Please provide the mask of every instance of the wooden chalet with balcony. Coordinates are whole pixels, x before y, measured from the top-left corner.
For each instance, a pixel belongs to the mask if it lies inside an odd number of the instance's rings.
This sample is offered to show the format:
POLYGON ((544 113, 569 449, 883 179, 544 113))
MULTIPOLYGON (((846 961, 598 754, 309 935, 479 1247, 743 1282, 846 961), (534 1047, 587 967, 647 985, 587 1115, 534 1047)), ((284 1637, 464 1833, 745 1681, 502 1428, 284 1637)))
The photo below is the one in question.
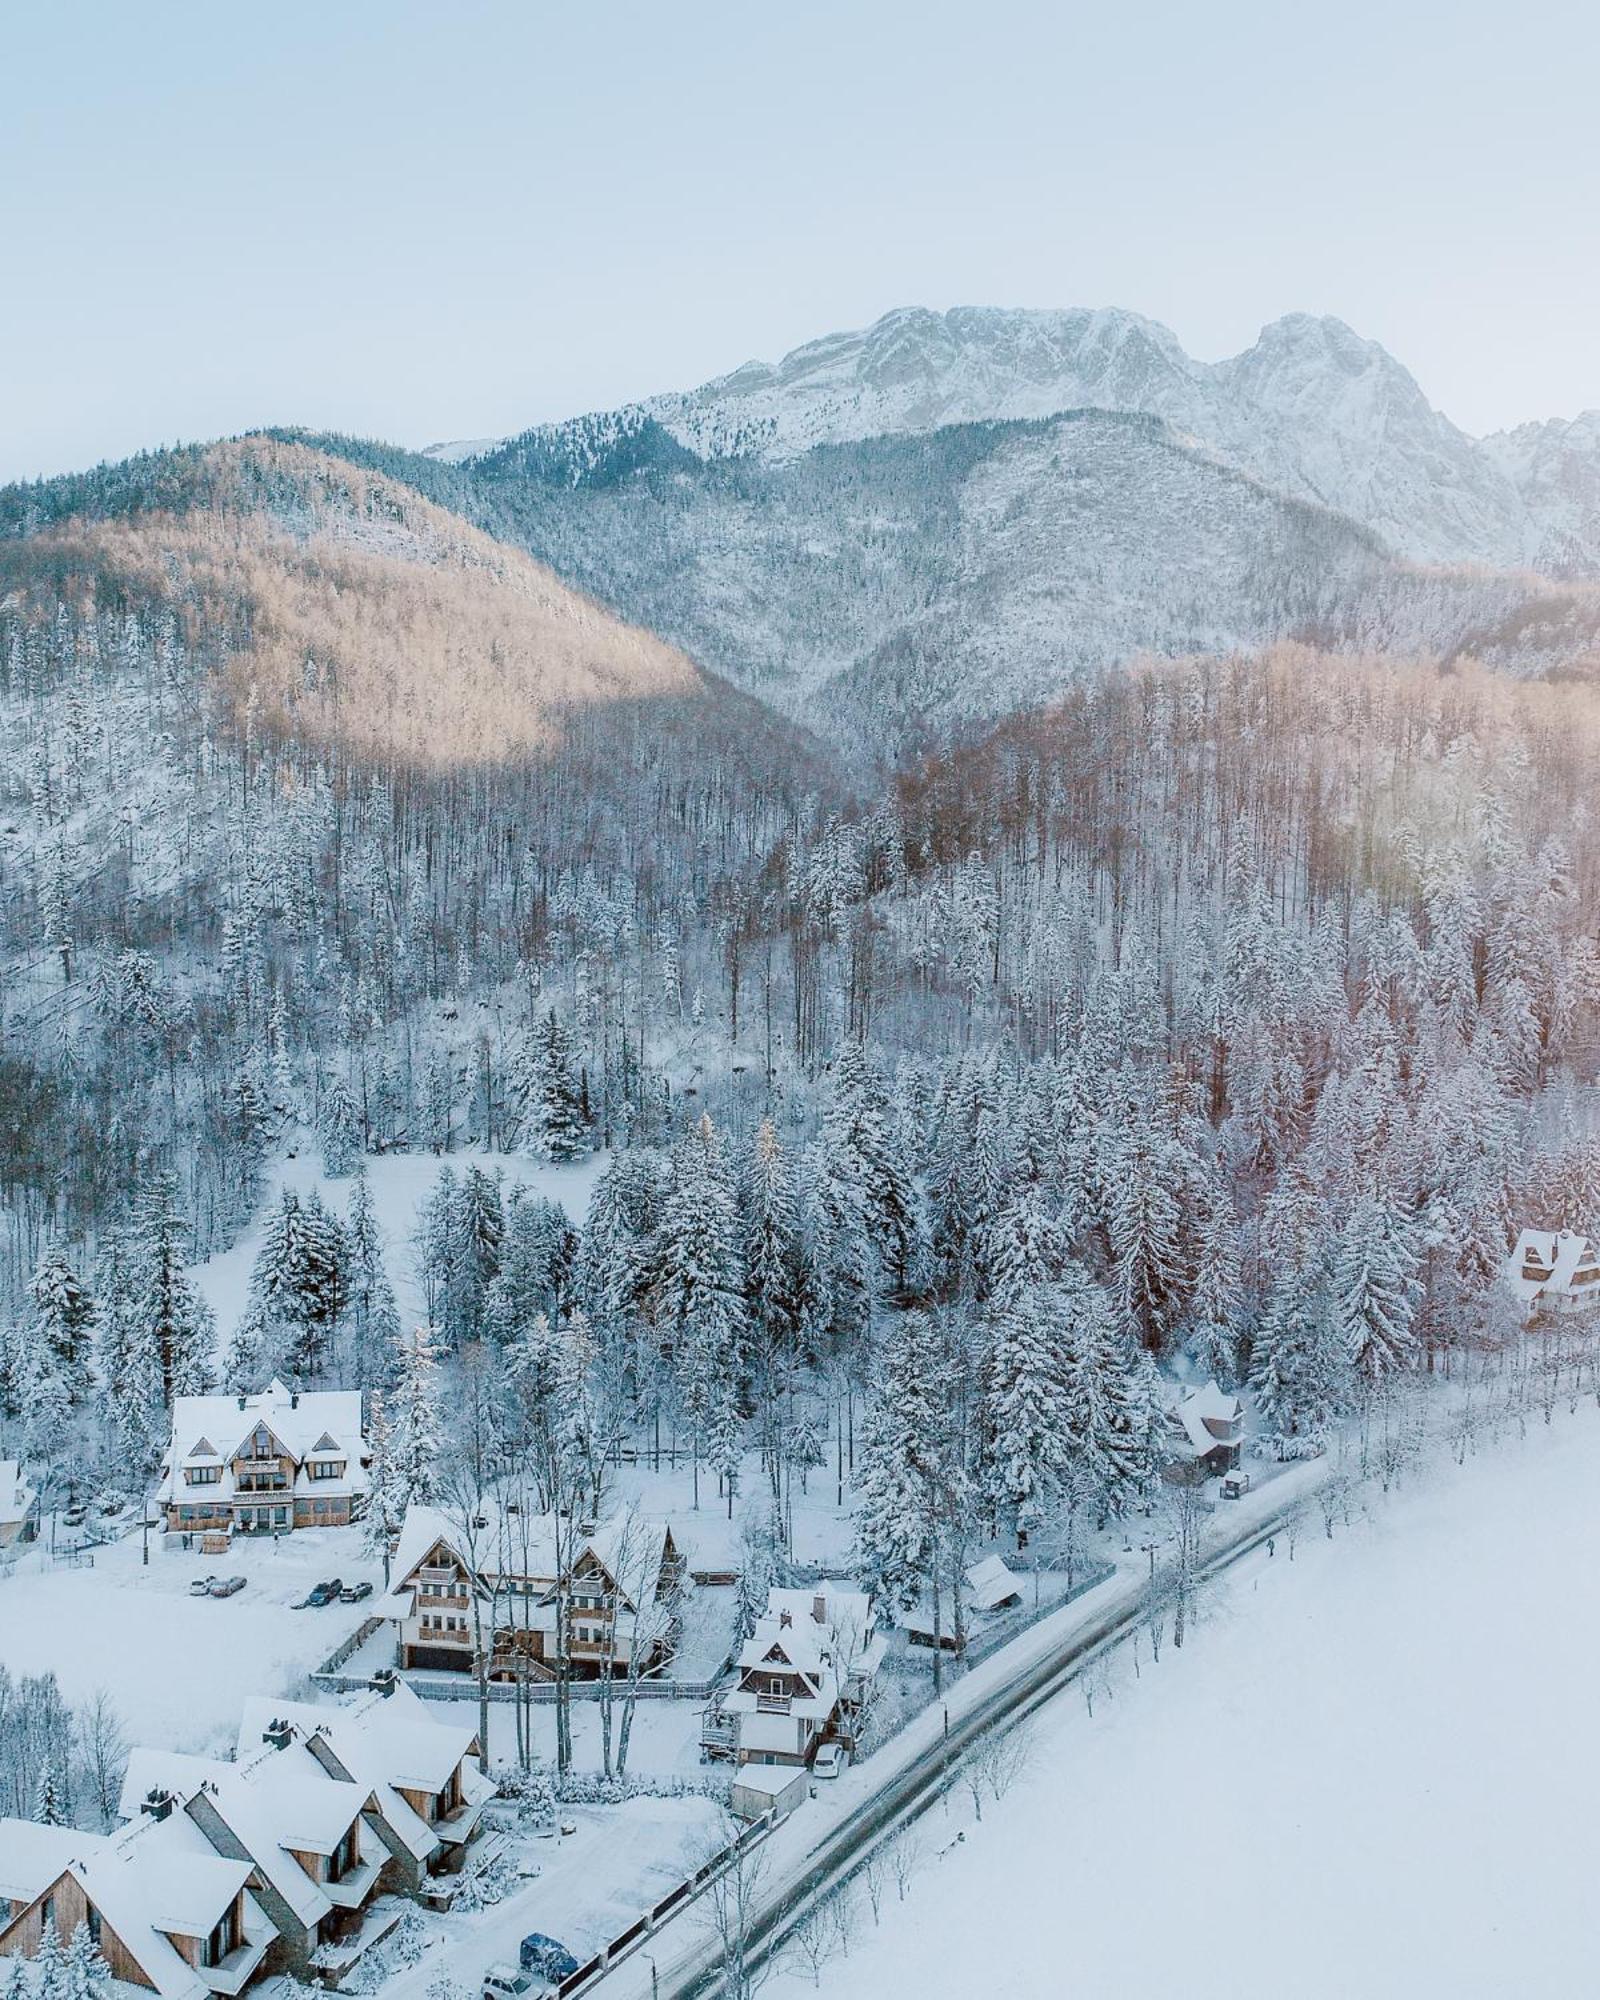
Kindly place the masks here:
POLYGON ((870 1596, 848 1587, 826 1581, 810 1589, 774 1589, 752 1635, 740 1651, 736 1686, 713 1700, 702 1723, 702 1751, 709 1758, 730 1758, 738 1765, 808 1765, 822 1741, 833 1739, 854 1749, 856 1722, 885 1651, 885 1638, 875 1630, 870 1596))
POLYGON ((561 1657, 573 1678, 617 1677, 654 1670, 670 1659, 679 1634, 675 1607, 683 1567, 669 1525, 627 1517, 600 1525, 520 1511, 515 1505, 492 1504, 469 1531, 432 1507, 409 1507, 392 1567, 394 1581, 384 1608, 397 1624, 399 1665, 413 1671, 473 1671, 479 1635, 489 1646, 491 1678, 551 1679, 561 1657))
POLYGON ((361 1397, 358 1391, 298 1392, 276 1380, 260 1395, 179 1397, 174 1405, 171 1436, 156 1495, 169 1534, 283 1533, 310 1527, 346 1526, 361 1515, 368 1489, 371 1452, 363 1430, 361 1397))

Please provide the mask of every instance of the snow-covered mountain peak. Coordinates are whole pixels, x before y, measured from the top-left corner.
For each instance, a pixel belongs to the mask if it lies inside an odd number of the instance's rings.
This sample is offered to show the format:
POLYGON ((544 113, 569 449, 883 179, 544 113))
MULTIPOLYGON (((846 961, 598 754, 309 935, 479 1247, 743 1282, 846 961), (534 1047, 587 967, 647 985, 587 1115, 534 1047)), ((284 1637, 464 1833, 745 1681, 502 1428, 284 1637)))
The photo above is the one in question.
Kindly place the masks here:
MULTIPOLYGON (((1530 426, 1479 443, 1432 407, 1417 380, 1385 348, 1334 316, 1295 312, 1269 323, 1246 351, 1214 364, 1193 359, 1167 327, 1124 308, 905 307, 890 311, 865 328, 833 333, 793 349, 776 362, 753 361, 700 387, 528 433, 519 443, 585 477, 601 444, 652 424, 697 458, 752 457, 779 464, 820 446, 923 433, 958 424, 1045 418, 1091 409, 1160 417, 1180 436, 1281 493, 1347 513, 1412 559, 1542 567, 1564 575, 1600 575, 1600 415, 1530 426)), ((435 447, 436 457, 481 457, 481 446, 435 447)))

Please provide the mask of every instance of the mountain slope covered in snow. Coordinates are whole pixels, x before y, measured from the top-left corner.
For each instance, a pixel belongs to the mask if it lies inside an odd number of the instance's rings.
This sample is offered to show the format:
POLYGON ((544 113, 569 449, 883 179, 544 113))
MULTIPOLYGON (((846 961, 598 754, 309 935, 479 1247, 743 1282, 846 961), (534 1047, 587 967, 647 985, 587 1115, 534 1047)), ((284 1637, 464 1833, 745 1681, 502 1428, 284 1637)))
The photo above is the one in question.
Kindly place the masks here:
MULTIPOLYGON (((1268 326, 1249 350, 1217 364, 1196 361, 1166 328, 1129 311, 959 309, 893 311, 864 331, 835 334, 796 349, 776 364, 753 363, 691 391, 660 395, 615 413, 542 428, 529 436, 580 461, 593 446, 648 418, 697 457, 787 458, 821 444, 930 431, 949 424, 1049 416, 1087 407, 1159 416, 1180 434, 1286 495, 1331 507, 1378 531, 1396 552, 1420 560, 1533 566, 1559 576, 1600 575, 1600 414, 1475 441, 1433 408, 1412 375, 1382 347, 1333 318, 1294 313, 1268 326)), ((493 457, 481 442, 434 448, 450 460, 493 457)))
POLYGON ((1396 558, 1380 535, 1332 509, 1290 497, 1189 443, 1160 417, 1083 409, 1053 418, 963 424, 813 445, 808 450, 699 456, 655 419, 637 413, 529 436, 464 465, 412 462, 402 475, 434 482, 493 529, 721 674, 834 734, 914 741, 923 727, 1007 712, 1053 698, 1076 679, 1140 656, 1247 651, 1288 639, 1343 651, 1451 658, 1470 653, 1516 673, 1539 673, 1592 660, 1600 623, 1600 592, 1479 566, 1421 566, 1396 558))

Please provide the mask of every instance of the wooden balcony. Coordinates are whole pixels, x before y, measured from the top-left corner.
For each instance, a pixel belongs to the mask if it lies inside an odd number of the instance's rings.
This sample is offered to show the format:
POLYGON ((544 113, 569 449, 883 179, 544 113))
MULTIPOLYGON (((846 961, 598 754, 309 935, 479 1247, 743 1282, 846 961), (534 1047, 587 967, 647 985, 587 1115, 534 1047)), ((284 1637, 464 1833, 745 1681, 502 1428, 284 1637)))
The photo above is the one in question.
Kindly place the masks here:
POLYGON ((756 1700, 757 1711, 761 1713, 788 1715, 792 1710, 792 1696, 788 1694, 758 1693, 756 1700))

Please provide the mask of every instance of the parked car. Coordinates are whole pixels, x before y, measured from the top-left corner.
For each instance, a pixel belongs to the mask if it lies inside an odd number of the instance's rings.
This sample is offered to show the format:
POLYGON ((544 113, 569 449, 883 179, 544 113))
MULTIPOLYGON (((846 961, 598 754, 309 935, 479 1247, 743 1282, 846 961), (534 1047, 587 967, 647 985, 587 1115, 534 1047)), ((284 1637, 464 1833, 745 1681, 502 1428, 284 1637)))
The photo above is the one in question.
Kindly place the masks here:
POLYGON ((85 1523, 87 1516, 85 1507, 81 1504, 74 1504, 65 1510, 61 1517, 62 1525, 70 1529, 81 1528, 85 1523))
POLYGON ((358 1583, 342 1587, 339 1597, 343 1603, 351 1604, 361 1602, 372 1595, 373 1587, 370 1581, 364 1580, 358 1583))
POLYGON ((538 1976, 551 1983, 558 1983, 578 1970, 578 1962, 565 1947, 545 1934, 533 1933, 523 1939, 520 1949, 520 1962, 524 1971, 538 1976))
POLYGON ((521 1996, 528 1994, 533 1985, 535 1975, 503 1963, 496 1963, 487 1968, 482 1981, 482 2000, 520 2000, 521 1996))
POLYGON ((338 1580, 318 1582, 294 1608, 322 1608, 338 1599, 342 1586, 338 1580))
POLYGON ((848 1757, 843 1745, 834 1740, 822 1744, 817 1750, 812 1769, 813 1778, 831 1780, 842 1774, 848 1763, 848 1757))
POLYGON ((210 1595, 212 1586, 218 1580, 211 1576, 192 1579, 189 1585, 189 1594, 193 1597, 204 1597, 210 1595))
POLYGON ((1220 1491, 1222 1498, 1231 1499, 1242 1498, 1251 1488, 1251 1473, 1243 1468, 1236 1468, 1226 1473, 1222 1479, 1220 1491))
POLYGON ((210 1584, 209 1595, 216 1598, 226 1598, 236 1594, 246 1587, 247 1579, 242 1574, 229 1577, 213 1579, 210 1584))

